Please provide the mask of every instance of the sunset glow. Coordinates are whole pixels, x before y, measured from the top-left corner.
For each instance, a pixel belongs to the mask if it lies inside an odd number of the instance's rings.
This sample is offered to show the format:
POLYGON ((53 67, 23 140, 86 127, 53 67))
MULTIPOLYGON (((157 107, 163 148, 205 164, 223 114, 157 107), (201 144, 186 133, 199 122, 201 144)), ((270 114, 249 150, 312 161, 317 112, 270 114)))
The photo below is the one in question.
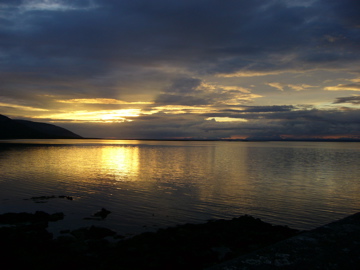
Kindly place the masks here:
POLYGON ((64 121, 87 122, 119 122, 132 121, 132 117, 138 117, 140 110, 138 109, 122 109, 124 110, 106 111, 97 111, 91 112, 81 111, 77 111, 69 113, 62 113, 50 115, 44 115, 43 117, 59 121, 64 121))
POLYGON ((152 102, 141 102, 143 101, 137 102, 128 102, 120 100, 112 99, 99 98, 96 98, 92 99, 75 99, 61 100, 57 100, 57 102, 65 103, 69 103, 88 104, 130 104, 134 105, 139 104, 152 104, 152 102))

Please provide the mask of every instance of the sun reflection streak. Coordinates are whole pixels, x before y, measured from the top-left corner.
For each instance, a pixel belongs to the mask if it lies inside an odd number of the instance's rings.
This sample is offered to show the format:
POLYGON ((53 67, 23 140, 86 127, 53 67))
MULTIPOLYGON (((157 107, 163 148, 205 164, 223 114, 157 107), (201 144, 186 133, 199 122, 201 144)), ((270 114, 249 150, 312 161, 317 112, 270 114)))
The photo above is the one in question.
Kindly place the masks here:
POLYGON ((139 147, 103 147, 101 153, 101 165, 102 169, 106 174, 111 176, 117 181, 132 181, 137 178, 132 176, 137 176, 139 173, 139 147))

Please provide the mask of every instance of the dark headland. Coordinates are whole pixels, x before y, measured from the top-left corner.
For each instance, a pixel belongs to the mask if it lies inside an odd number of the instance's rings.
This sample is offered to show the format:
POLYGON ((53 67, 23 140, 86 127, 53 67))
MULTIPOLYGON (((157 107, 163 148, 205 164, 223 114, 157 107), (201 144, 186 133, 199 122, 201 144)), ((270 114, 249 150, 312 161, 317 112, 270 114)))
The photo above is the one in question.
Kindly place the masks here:
POLYGON ((81 139, 82 137, 64 128, 54 125, 46 123, 35 122, 24 120, 14 120, 0 114, 0 139, 81 139))
POLYGON ((310 231, 301 232, 284 226, 275 226, 250 216, 243 216, 229 220, 215 220, 202 224, 187 224, 151 232, 144 233, 128 238, 123 237, 108 229, 94 226, 72 230, 64 230, 61 235, 56 238, 46 230, 49 222, 56 222, 65 216, 61 213, 48 214, 44 212, 34 213, 9 213, 0 215, 0 236, 1 246, 0 257, 3 265, 12 265, 11 269, 70 269, 175 269, 209 269, 213 270, 258 269, 358 269, 360 261, 360 213, 310 231))

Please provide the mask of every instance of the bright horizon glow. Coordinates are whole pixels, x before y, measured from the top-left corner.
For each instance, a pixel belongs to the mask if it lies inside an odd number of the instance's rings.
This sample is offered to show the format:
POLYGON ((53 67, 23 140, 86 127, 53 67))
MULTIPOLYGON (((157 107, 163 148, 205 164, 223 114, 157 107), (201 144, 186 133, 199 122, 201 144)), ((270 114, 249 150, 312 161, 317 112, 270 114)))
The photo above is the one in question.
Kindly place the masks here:
POLYGON ((132 119, 127 119, 130 118, 139 117, 141 109, 120 109, 122 110, 104 111, 95 111, 91 112, 85 111, 76 111, 69 113, 63 113, 48 115, 41 116, 41 118, 48 118, 48 119, 61 121, 64 120, 68 120, 76 122, 76 121, 95 122, 121 122, 132 121, 132 119))
POLYGON ((248 120, 247 119, 239 118, 222 117, 210 117, 205 120, 215 120, 217 122, 248 122, 248 120))
POLYGON ((153 102, 138 101, 136 102, 129 102, 121 100, 104 98, 86 98, 81 99, 72 99, 60 100, 56 100, 57 102, 64 103, 70 103, 89 104, 128 104, 135 105, 139 104, 140 105, 149 104, 153 104, 153 102))

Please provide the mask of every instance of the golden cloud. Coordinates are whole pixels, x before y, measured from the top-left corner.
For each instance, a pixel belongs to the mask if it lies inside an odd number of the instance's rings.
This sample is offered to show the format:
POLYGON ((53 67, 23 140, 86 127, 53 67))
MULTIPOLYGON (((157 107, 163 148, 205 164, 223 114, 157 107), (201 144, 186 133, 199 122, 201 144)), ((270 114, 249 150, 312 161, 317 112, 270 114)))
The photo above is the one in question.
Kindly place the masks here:
POLYGON ((97 122, 118 122, 133 121, 126 118, 138 117, 140 114, 140 109, 122 109, 120 110, 113 110, 91 111, 76 111, 63 113, 59 113, 46 115, 42 115, 34 118, 45 118, 55 120, 66 120, 77 121, 82 122, 80 121, 97 122))
POLYGON ((256 77, 261 76, 276 75, 284 73, 284 71, 271 71, 265 72, 247 71, 242 71, 238 72, 232 73, 227 74, 223 73, 218 74, 217 76, 222 77, 226 77, 224 78, 231 77, 256 77))
POLYGON ((270 83, 265 83, 268 85, 281 91, 285 91, 284 90, 285 85, 280 83, 274 82, 270 83))
POLYGON ((287 87, 288 87, 296 91, 301 91, 311 87, 313 87, 313 86, 306 84, 285 84, 276 82, 272 82, 270 83, 265 83, 268 85, 277 89, 281 91, 284 91, 284 88, 287 87))
POLYGON ((122 104, 120 105, 129 104, 135 105, 138 104, 138 105, 145 104, 153 104, 153 102, 142 102, 138 101, 136 102, 129 102, 121 100, 114 99, 98 98, 93 98, 91 99, 73 99, 57 100, 57 102, 66 103, 70 103, 89 104, 122 104))
POLYGON ((358 84, 339 84, 336 86, 325 87, 324 90, 331 91, 360 91, 360 85, 358 84))
POLYGON ((4 103, 0 102, 0 106, 5 107, 15 108, 18 109, 29 111, 48 111, 47 109, 43 109, 29 106, 17 105, 18 104, 4 103))

